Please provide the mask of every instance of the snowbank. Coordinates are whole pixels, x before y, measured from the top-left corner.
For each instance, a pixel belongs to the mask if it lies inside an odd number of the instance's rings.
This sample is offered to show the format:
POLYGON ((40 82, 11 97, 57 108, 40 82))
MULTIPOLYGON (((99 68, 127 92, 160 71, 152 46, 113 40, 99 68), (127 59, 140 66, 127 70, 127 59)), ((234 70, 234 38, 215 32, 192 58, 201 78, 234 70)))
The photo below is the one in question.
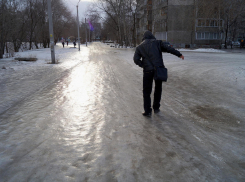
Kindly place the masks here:
POLYGON ((179 50, 181 52, 187 51, 194 52, 207 52, 212 53, 213 52, 224 53, 227 51, 224 51, 216 49, 210 48, 206 48, 192 49, 185 49, 181 48, 183 49, 176 49, 179 50))

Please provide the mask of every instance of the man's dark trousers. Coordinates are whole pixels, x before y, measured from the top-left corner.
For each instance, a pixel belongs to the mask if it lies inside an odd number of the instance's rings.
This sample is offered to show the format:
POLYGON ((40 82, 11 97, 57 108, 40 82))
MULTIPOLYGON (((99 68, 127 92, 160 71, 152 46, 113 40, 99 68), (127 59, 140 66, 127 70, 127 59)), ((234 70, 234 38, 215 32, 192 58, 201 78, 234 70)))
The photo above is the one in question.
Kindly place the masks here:
MULTIPOLYGON (((145 71, 143 75, 143 91, 144 105, 144 109, 146 113, 148 113, 152 112, 151 103, 151 98, 150 96, 152 91, 152 87, 154 75, 154 71, 145 71)), ((162 91, 162 81, 156 80, 155 81, 155 90, 154 94, 153 109, 156 110, 160 108, 160 104, 162 91)))

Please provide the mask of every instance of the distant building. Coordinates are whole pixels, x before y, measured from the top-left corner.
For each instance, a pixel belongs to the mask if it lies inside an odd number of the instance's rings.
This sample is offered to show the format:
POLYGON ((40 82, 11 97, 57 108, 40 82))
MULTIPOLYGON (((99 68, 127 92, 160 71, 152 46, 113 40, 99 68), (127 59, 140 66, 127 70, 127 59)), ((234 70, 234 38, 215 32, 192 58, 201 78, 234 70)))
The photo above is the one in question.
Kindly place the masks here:
POLYGON ((96 41, 100 41, 101 39, 101 31, 102 27, 101 29, 101 23, 93 23, 93 31, 91 31, 91 40, 96 41))

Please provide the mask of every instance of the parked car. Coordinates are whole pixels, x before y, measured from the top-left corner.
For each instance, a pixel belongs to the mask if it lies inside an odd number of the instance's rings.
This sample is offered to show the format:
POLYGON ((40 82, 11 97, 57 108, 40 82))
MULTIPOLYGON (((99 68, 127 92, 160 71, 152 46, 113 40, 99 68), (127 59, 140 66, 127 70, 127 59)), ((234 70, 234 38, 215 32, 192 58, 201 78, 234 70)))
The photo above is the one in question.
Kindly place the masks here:
MULTIPOLYGON (((239 46, 240 46, 240 42, 238 41, 233 42, 235 41, 227 41, 227 46, 231 46, 231 45, 236 47, 239 46)), ((225 48, 225 44, 220 45, 223 47, 221 48, 225 48)))
POLYGON ((235 41, 234 43, 233 41, 233 46, 240 46, 240 42, 239 41, 235 41))
POLYGON ((105 43, 114 43, 114 41, 110 40, 106 40, 105 43))

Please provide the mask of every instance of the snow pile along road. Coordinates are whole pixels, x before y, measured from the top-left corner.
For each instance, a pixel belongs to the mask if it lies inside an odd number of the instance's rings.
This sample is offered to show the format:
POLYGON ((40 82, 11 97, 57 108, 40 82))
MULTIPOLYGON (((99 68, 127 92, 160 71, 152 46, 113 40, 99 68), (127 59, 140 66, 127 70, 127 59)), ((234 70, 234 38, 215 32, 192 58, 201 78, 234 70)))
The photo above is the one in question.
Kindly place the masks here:
POLYGON ((210 48, 205 48, 191 49, 186 49, 180 48, 182 49, 176 49, 179 50, 181 52, 189 52, 187 51, 192 52, 200 52, 215 53, 225 53, 227 52, 222 50, 210 48))

